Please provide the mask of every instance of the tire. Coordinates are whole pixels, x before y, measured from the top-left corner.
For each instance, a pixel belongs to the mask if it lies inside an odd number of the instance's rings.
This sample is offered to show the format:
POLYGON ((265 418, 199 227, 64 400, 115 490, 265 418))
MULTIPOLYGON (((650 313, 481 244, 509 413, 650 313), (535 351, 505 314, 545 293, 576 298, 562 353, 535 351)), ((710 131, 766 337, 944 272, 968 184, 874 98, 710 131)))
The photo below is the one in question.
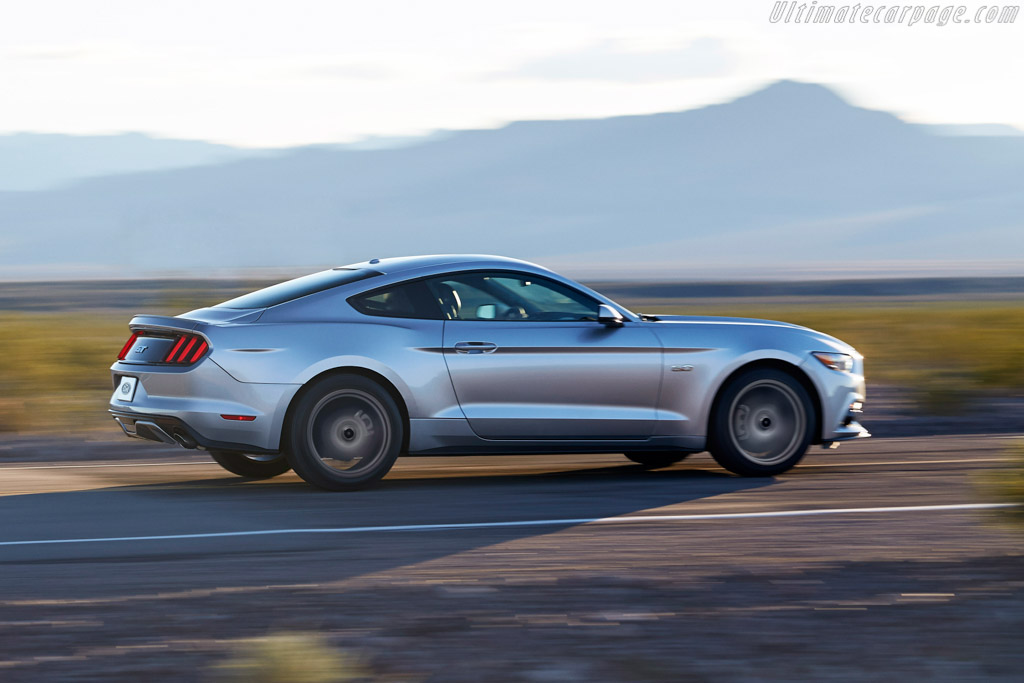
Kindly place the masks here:
POLYGON ((709 427, 709 450, 719 464, 731 472, 745 476, 774 476, 789 470, 801 460, 812 440, 815 426, 814 412, 808 392, 794 377, 783 371, 774 369, 755 369, 739 375, 725 389, 716 403, 709 427))
POLYGON ((221 451, 208 451, 212 458, 222 467, 233 474, 252 479, 265 479, 274 477, 289 471, 291 467, 285 455, 281 454, 274 456, 252 456, 237 452, 221 451))
POLYGON ((318 381, 303 392, 294 409, 288 432, 289 462, 299 476, 313 486, 334 491, 349 491, 364 488, 380 480, 391 469, 402 447, 405 428, 401 413, 391 394, 376 382, 363 376, 347 374, 330 376, 318 381))
POLYGON ((652 469, 658 469, 668 467, 682 460, 690 454, 686 453, 669 453, 647 452, 628 452, 624 454, 626 458, 647 468, 652 469))

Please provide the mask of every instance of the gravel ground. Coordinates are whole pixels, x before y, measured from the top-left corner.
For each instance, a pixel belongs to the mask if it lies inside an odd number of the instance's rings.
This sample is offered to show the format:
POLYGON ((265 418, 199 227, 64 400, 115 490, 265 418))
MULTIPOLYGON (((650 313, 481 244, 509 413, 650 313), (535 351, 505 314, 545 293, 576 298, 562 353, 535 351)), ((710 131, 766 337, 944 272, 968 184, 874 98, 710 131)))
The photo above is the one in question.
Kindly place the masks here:
POLYGON ((372 582, 350 588, 287 588, 175 596, 152 596, 123 601, 4 605, 0 632, 6 657, 0 663, 0 679, 5 681, 202 680, 244 640, 279 633, 316 631, 334 648, 360 659, 373 680, 474 681, 730 681, 853 680, 1020 681, 1020 638, 1024 630, 1024 577, 1020 558, 992 557, 965 562, 890 562, 856 563, 810 571, 777 573, 742 572, 677 580, 633 579, 581 576, 524 582, 448 581, 437 584, 372 582))

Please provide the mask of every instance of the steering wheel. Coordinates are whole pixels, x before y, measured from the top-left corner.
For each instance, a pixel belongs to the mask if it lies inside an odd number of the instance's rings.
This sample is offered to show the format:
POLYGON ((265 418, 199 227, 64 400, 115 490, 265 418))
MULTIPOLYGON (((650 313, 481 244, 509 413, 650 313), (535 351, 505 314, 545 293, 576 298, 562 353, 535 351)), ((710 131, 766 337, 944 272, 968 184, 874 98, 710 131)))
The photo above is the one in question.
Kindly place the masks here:
POLYGON ((528 317, 526 311, 520 306, 513 306, 501 314, 502 319, 509 320, 520 320, 528 317))

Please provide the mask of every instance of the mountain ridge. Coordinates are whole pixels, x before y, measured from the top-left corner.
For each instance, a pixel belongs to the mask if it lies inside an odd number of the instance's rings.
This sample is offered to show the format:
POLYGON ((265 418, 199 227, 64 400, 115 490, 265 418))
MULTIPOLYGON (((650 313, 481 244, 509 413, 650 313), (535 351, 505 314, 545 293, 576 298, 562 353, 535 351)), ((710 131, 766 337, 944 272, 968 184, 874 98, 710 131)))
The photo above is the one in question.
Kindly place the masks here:
POLYGON ((642 267, 651 252, 678 260, 681 274, 690 262, 728 266, 964 259, 982 261, 1024 254, 1024 145, 988 139, 937 137, 888 113, 854 107, 824 86, 784 81, 729 102, 687 111, 586 120, 517 122, 494 130, 457 131, 410 146, 373 150, 308 148, 221 164, 88 179, 54 190, 0 196, 0 247, 0 264, 114 265, 141 273, 167 268, 169 260, 188 270, 343 263, 386 254, 448 252, 494 252, 549 262, 612 259, 615 254, 642 267), (156 236, 168 249, 151 244, 156 236))

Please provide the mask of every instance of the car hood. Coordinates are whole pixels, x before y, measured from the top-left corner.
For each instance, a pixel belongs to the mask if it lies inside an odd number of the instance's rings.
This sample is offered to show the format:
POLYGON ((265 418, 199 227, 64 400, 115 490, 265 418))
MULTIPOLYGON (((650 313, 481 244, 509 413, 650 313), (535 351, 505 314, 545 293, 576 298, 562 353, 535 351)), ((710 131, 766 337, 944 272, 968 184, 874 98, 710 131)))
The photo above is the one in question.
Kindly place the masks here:
POLYGON ((761 319, 732 317, 664 315, 658 315, 656 325, 667 324, 684 324, 688 323, 732 325, 751 325, 792 330, 794 334, 798 334, 823 345, 822 351, 834 351, 859 356, 856 350, 850 345, 836 338, 816 330, 795 324, 785 322, 761 319))
POLYGON ((733 317, 705 316, 658 315, 656 316, 659 322, 678 323, 712 323, 735 324, 753 324, 771 326, 777 326, 801 329, 809 329, 793 324, 784 322, 761 319, 733 317))

